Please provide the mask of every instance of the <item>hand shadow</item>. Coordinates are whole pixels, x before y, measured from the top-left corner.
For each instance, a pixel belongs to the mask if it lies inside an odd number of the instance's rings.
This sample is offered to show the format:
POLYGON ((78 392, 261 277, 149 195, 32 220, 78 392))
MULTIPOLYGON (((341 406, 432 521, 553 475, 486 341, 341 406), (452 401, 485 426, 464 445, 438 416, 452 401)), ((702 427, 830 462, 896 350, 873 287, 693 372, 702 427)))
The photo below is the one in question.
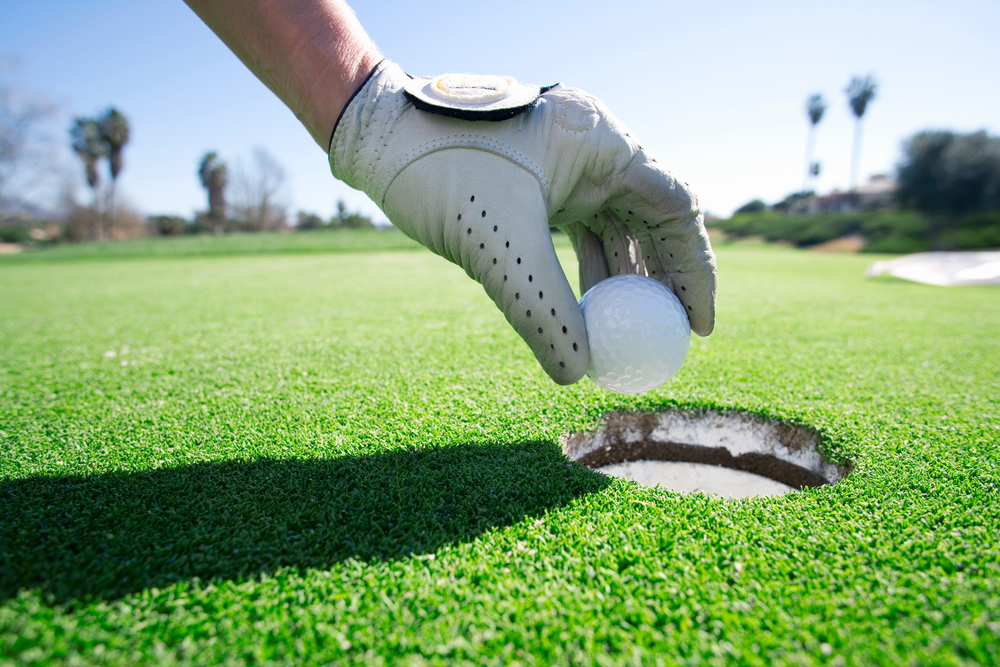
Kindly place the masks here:
POLYGON ((27 588, 41 589, 53 602, 117 598, 151 587, 165 587, 182 580, 247 578, 286 567, 323 569, 344 559, 385 560, 432 552, 444 545, 470 541, 491 528, 506 526, 605 487, 608 479, 568 461, 552 441, 477 445, 457 444, 422 450, 316 460, 258 460, 246 462, 209 462, 152 471, 0 481, 0 602, 27 588))

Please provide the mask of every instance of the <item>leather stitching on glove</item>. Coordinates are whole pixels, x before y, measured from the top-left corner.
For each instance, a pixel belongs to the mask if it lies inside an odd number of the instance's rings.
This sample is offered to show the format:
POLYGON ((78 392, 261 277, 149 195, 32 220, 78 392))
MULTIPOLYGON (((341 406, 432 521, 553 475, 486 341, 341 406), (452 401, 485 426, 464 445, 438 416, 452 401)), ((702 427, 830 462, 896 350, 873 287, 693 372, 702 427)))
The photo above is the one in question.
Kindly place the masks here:
POLYGON ((530 172, 538 179, 544 197, 547 197, 549 187, 547 179, 542 169, 529 158, 522 153, 505 143, 483 135, 465 134, 456 134, 432 140, 414 148, 399 159, 386 173, 376 189, 375 201, 381 208, 384 204, 385 194, 395 178, 400 172, 412 163, 424 156, 435 151, 450 148, 470 148, 484 150, 508 159, 530 172))

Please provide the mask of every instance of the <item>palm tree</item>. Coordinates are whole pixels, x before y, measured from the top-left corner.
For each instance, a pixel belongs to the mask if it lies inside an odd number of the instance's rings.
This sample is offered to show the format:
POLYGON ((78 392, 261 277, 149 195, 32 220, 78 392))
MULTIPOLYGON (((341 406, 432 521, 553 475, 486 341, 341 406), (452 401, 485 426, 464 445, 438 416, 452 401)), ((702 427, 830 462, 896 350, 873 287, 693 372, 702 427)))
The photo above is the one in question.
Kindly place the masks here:
POLYGON ((123 164, 123 158, 122 151, 125 144, 129 141, 130 131, 129 123, 126 117, 112 107, 108 109, 98 122, 101 139, 105 143, 112 182, 110 197, 110 223, 109 227, 113 228, 115 220, 115 203, 116 181, 123 164))
POLYGON ((100 129, 96 120, 90 118, 76 117, 70 129, 71 146, 84 163, 87 181, 94 194, 94 210, 97 216, 97 227, 94 235, 99 239, 103 236, 99 191, 98 193, 99 175, 97 168, 97 161, 106 154, 106 146, 102 140, 100 129))
POLYGON ((802 190, 804 192, 809 190, 809 184, 812 177, 818 175, 819 171, 819 164, 813 162, 814 145, 817 126, 821 120, 825 112, 827 105, 821 94, 814 94, 809 97, 806 108, 809 119, 811 123, 807 140, 806 159, 806 171, 802 190))
POLYGON ((860 161, 862 126, 861 122, 868 104, 875 96, 877 83, 871 74, 865 77, 853 77, 846 91, 851 109, 856 119, 850 186, 852 190, 856 186, 860 161))
POLYGON ((221 233, 226 212, 225 189, 228 182, 228 173, 226 164, 219 159, 216 152, 210 151, 204 155, 199 165, 198 174, 202 185, 208 193, 209 218, 213 221, 216 235, 221 233))

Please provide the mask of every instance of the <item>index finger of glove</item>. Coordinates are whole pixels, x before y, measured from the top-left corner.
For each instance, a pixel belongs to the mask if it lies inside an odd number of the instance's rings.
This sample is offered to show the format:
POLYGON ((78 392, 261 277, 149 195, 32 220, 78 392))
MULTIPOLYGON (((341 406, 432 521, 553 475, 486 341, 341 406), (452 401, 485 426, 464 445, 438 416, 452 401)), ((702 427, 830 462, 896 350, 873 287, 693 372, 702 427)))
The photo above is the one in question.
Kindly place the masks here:
POLYGON ((685 184, 651 160, 644 152, 640 151, 623 174, 623 192, 608 202, 609 208, 618 215, 635 235, 644 253, 656 257, 663 270, 654 276, 673 290, 687 310, 692 330, 703 336, 709 335, 714 327, 717 284, 717 271, 715 259, 696 198, 685 184))
POLYGON ((547 374, 560 385, 572 384, 584 376, 590 359, 586 331, 581 310, 560 265, 553 246, 544 200, 535 175, 505 159, 476 149, 456 148, 431 153, 410 165, 398 175, 387 192, 384 209, 392 221, 439 254, 462 266, 469 276, 480 282, 515 330, 524 339, 547 374))

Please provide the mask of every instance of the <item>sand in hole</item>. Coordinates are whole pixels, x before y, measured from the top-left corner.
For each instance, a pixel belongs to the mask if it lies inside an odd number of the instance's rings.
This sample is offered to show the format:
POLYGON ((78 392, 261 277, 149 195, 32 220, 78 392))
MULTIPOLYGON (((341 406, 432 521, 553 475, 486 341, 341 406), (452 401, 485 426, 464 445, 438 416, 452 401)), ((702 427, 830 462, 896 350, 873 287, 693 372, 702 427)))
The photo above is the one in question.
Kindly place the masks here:
POLYGON ((682 493, 703 493, 717 495, 726 498, 746 498, 754 496, 779 496, 796 490, 790 486, 756 474, 709 464, 652 460, 638 460, 606 465, 594 469, 604 474, 629 480, 651 487, 658 484, 671 490, 682 493))

